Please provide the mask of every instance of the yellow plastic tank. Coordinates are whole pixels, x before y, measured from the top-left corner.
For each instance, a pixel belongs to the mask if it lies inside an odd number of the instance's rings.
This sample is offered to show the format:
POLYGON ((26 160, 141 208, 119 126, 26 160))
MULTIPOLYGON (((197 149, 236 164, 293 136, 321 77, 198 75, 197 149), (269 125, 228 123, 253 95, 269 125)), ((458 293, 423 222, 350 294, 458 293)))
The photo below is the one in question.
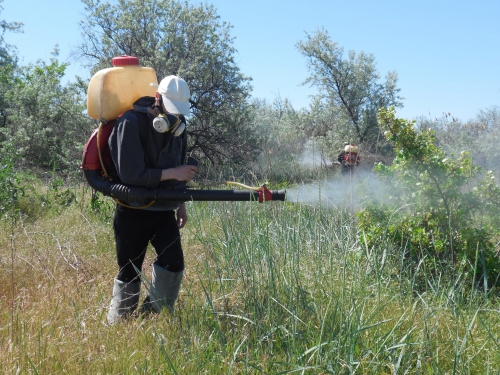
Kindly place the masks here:
POLYGON ((128 110, 133 108, 133 103, 139 98, 145 96, 155 96, 158 81, 155 72, 152 68, 140 67, 138 58, 131 56, 120 56, 112 59, 112 63, 113 67, 98 71, 91 79, 88 86, 87 95, 87 110, 90 117, 103 121, 110 121, 116 119, 119 115, 128 110))
POLYGON ((349 153, 357 153, 359 152, 359 148, 356 146, 352 144, 348 144, 350 145, 346 145, 344 149, 344 152, 349 153))

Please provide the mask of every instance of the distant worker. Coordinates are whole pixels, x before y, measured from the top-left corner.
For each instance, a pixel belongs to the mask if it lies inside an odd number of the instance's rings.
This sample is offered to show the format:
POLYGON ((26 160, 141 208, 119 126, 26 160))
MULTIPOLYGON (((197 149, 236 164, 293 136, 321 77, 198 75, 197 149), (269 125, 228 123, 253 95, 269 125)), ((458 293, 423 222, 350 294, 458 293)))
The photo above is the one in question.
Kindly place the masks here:
POLYGON ((341 167, 341 172, 346 173, 350 171, 354 166, 358 166, 360 161, 359 148, 352 143, 344 142, 344 147, 338 156, 338 161, 341 167))

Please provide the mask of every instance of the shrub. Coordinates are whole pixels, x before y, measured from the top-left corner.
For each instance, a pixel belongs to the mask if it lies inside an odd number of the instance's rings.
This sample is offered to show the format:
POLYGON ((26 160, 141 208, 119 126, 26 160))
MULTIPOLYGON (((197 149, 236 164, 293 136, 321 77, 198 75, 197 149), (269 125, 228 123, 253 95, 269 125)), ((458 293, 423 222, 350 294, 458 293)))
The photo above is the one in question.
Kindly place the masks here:
POLYGON ((24 195, 24 189, 21 185, 20 175, 16 171, 14 165, 14 158, 13 153, 9 153, 0 159, 0 216, 4 216, 16 207, 17 202, 20 197, 24 195))
POLYGON ((464 273, 487 289, 497 284, 500 273, 500 263, 497 256, 496 241, 498 234, 500 190, 494 182, 494 174, 485 171, 473 164, 467 153, 463 152, 457 157, 447 157, 442 149, 435 145, 435 138, 433 130, 417 131, 414 126, 414 122, 395 118, 394 109, 382 109, 378 115, 380 126, 387 140, 394 144, 396 155, 391 166, 378 165, 374 168, 378 176, 390 187, 385 194, 370 198, 365 207, 359 214, 359 224, 364 234, 362 241, 371 246, 389 242, 408 250, 404 255, 414 260, 415 266, 423 264, 436 272, 448 273, 453 272, 464 273))

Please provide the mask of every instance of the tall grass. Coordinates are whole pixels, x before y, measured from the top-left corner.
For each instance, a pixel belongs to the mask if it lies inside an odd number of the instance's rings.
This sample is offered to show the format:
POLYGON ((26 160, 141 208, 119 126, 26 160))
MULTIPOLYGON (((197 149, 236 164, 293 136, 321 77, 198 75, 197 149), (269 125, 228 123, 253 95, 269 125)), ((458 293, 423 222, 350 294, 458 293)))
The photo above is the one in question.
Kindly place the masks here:
MULTIPOLYGON (((400 250, 387 245, 376 248, 362 248, 351 210, 277 202, 253 203, 196 202, 188 204, 190 218, 183 235, 186 263, 186 274, 175 313, 133 318, 110 327, 105 318, 110 299, 113 279, 117 271, 111 224, 112 207, 108 202, 97 206, 99 213, 90 209, 90 193, 79 188, 74 191, 79 200, 65 210, 28 217, 14 214, 0 222, 0 302, 0 357, 4 373, 187 374, 436 374, 450 373, 491 374, 500 372, 500 317, 497 297, 463 289, 465 275, 425 278, 432 273, 421 267, 411 275, 400 250), (427 280, 427 290, 414 289, 414 282, 423 278, 427 280)), ((148 251, 143 274, 150 276, 153 251, 148 251)))

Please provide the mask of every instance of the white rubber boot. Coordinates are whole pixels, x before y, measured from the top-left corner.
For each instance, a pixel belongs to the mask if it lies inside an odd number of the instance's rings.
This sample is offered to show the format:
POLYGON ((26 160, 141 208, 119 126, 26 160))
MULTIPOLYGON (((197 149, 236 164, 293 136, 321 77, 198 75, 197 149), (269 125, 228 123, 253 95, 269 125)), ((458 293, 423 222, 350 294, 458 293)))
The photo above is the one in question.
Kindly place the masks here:
POLYGON ((183 271, 177 272, 172 272, 154 263, 153 265, 152 280, 152 287, 150 291, 149 301, 156 312, 160 312, 163 308, 167 308, 172 312, 179 293, 183 276, 183 271))
POLYGON ((107 317, 108 323, 113 324, 119 320, 128 316, 136 309, 139 301, 141 283, 139 282, 129 283, 114 279, 113 295, 107 317))

